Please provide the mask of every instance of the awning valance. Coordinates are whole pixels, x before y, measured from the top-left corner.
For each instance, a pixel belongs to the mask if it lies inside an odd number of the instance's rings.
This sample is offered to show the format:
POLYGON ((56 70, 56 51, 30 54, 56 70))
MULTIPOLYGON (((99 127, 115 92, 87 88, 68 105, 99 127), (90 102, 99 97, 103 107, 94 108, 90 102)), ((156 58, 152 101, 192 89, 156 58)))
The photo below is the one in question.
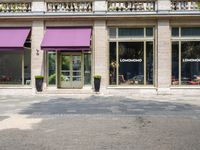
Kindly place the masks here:
POLYGON ((84 27, 80 28, 47 28, 45 34, 44 38, 42 42, 41 47, 44 50, 59 50, 63 51, 67 50, 71 51, 90 50, 90 44, 91 32, 91 28, 87 27, 84 27))
POLYGON ((0 28, 0 50, 14 50, 23 49, 24 45, 29 34, 31 29, 29 28, 0 28))

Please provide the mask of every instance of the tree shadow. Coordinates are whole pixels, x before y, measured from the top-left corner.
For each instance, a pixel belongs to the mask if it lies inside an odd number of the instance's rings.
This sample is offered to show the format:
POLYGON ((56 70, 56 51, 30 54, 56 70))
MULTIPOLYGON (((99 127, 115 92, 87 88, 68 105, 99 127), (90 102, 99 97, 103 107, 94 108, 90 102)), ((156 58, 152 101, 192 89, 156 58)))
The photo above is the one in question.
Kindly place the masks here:
POLYGON ((91 96, 83 99, 63 98, 56 98, 43 102, 35 103, 26 108, 20 112, 20 114, 33 115, 59 115, 61 114, 65 115, 69 114, 80 115, 99 115, 103 114, 114 115, 195 115, 193 114, 199 115, 200 113, 200 107, 193 105, 181 103, 169 102, 163 102, 152 100, 139 100, 131 99, 123 97, 112 96, 108 97, 98 96, 91 96))

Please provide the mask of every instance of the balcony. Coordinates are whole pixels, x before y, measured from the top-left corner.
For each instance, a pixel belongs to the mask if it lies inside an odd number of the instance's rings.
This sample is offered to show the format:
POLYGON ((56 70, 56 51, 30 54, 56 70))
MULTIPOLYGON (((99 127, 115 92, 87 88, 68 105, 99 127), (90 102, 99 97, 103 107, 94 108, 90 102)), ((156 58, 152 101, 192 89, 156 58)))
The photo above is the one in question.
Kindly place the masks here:
POLYGON ((172 0, 171 3, 171 10, 174 11, 195 11, 200 10, 200 1, 198 0, 186 0, 188 1, 184 0, 172 0))
POLYGON ((31 7, 31 3, 0 3, 0 13, 24 13, 31 12, 32 8, 31 7))
POLYGON ((47 5, 47 12, 57 12, 66 13, 64 12, 69 13, 89 13, 93 11, 93 7, 92 2, 48 2, 47 5))
POLYGON ((155 1, 151 0, 141 1, 142 0, 128 1, 113 1, 109 0, 108 3, 108 12, 144 12, 155 11, 155 1))

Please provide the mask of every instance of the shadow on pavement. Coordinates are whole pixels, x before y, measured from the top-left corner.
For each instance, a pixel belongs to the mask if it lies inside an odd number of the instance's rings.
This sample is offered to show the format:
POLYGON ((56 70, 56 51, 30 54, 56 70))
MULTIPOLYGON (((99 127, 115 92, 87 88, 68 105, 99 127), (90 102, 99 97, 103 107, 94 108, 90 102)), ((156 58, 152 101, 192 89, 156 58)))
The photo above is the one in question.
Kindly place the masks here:
POLYGON ((35 115, 47 115, 70 114, 80 114, 85 115, 83 114, 96 115, 100 114, 121 115, 139 115, 137 114, 146 115, 194 115, 194 113, 198 115, 200 114, 200 107, 194 105, 186 104, 171 102, 162 102, 151 100, 138 100, 130 99, 122 97, 110 97, 96 96, 92 96, 87 98, 81 99, 65 98, 61 98, 51 99, 47 101, 43 102, 35 103, 21 111, 20 114, 35 115))

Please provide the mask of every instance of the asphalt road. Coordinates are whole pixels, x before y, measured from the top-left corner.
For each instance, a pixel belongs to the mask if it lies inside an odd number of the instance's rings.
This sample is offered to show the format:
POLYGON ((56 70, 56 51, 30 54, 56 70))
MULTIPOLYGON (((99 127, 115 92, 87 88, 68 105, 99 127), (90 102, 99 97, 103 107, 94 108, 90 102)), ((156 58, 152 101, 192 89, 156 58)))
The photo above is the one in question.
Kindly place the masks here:
POLYGON ((0 150, 200 150, 200 103, 197 97, 161 97, 131 98, 108 96, 58 96, 19 96, 15 97, 9 96, 0 96, 0 150))

